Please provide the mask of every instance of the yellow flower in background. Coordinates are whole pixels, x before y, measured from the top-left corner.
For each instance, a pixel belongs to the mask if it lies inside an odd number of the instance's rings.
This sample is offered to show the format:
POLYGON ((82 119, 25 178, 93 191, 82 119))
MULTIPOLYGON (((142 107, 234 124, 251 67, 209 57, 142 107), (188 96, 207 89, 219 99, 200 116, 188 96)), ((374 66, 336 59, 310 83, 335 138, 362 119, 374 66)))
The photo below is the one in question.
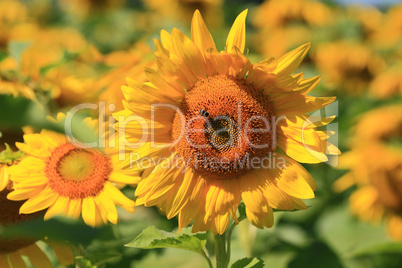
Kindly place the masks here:
POLYGON ((118 158, 117 150, 107 147, 102 151, 97 148, 88 148, 80 144, 70 142, 67 136, 46 130, 42 130, 40 134, 30 134, 24 135, 25 143, 16 143, 17 147, 28 155, 20 163, 10 169, 10 177, 14 184, 14 191, 7 196, 11 200, 26 200, 20 209, 20 213, 27 214, 46 209, 45 220, 57 215, 77 218, 81 215, 86 224, 94 227, 109 222, 116 224, 118 220, 116 205, 121 207, 130 212, 134 212, 134 202, 129 199, 116 188, 115 184, 135 184, 138 178, 121 169, 122 165, 118 158))
POLYGON ((334 12, 328 6, 321 2, 313 0, 272 0, 264 2, 256 8, 255 15, 252 23, 258 30, 253 38, 254 48, 264 56, 280 56, 302 43, 308 42, 315 38, 320 32, 318 28, 330 25, 334 19, 334 12))
POLYGON ((367 90, 367 86, 377 74, 385 68, 385 62, 383 58, 379 56, 369 47, 363 44, 343 41, 337 41, 339 42, 323 43, 318 46, 313 57, 312 57, 319 71, 322 75, 327 87, 334 90, 339 90, 351 95, 358 95, 367 90))
POLYGON ((384 14, 377 8, 373 6, 367 5, 362 6, 360 5, 356 5, 354 6, 348 6, 345 11, 347 17, 352 20, 359 22, 362 26, 363 34, 366 39, 372 40, 374 34, 383 27, 383 22, 384 14))
MULTIPOLYGON (((0 267, 4 268, 11 267, 16 267, 20 268, 29 267, 23 259, 23 257, 27 257, 28 260, 33 267, 49 268, 53 267, 47 255, 37 244, 35 240, 31 238, 17 237, 0 238, 0 267)), ((7 195, 13 190, 13 185, 9 180, 6 187, 0 190, 0 226, 10 226, 19 223, 28 221, 43 215, 42 211, 32 214, 26 215, 18 213, 23 202, 19 201, 11 201, 7 199, 7 195)), ((74 264, 74 258, 72 250, 69 246, 58 243, 51 245, 59 261, 63 265, 70 265, 74 264)), ((4 182, 4 178, 0 177, 0 182, 4 182)))
POLYGON ((0 35, 0 48, 7 48, 7 43, 10 37, 13 33, 14 27, 25 22, 27 19, 28 12, 27 8, 24 4, 19 1, 11 0, 4 0, 0 2, 0 30, 1 28, 0 35))
POLYGON ((207 22, 212 25, 216 27, 222 24, 224 15, 221 7, 224 1, 222 0, 141 0, 148 9, 155 11, 157 16, 153 17, 153 21, 157 21, 160 20, 160 14, 166 18, 175 19, 186 22, 191 19, 191 14, 196 10, 200 10, 204 15, 207 22))
POLYGON ((357 188, 350 197, 350 206, 353 213, 363 220, 374 223, 379 221, 384 218, 387 223, 389 235, 397 240, 402 240, 402 150, 398 146, 392 144, 401 140, 402 112, 402 105, 379 107, 378 108, 368 112, 360 119, 355 128, 355 134, 352 141, 353 146, 351 151, 345 153, 339 160, 339 168, 351 170, 334 184, 334 189, 339 192, 344 190, 355 184, 357 188))
POLYGON ((373 80, 370 84, 369 89, 369 93, 377 99, 389 99, 395 97, 402 96, 402 76, 400 75, 402 71, 402 65, 395 65, 378 74, 373 80))
POLYGON ((381 26, 373 34, 372 39, 378 47, 390 49, 393 51, 397 48, 397 52, 400 56, 402 50, 398 49, 397 47, 402 37, 402 34, 400 30, 402 26, 402 5, 401 4, 390 7, 384 15, 381 26))
POLYGON ((86 19, 87 17, 95 12, 104 11, 109 11, 120 7, 124 5, 124 0, 58 0, 58 5, 59 3, 60 8, 68 14, 72 14, 75 18, 75 19, 79 18, 80 19, 86 19))
MULTIPOLYGON (((100 80, 96 84, 96 89, 100 92, 102 92, 99 97, 99 101, 105 101, 107 106, 111 104, 115 105, 116 109, 112 111, 119 111, 123 109, 122 101, 124 97, 120 87, 125 84, 126 77, 135 77, 136 81, 146 82, 147 80, 143 71, 145 67, 153 67, 157 65, 153 57, 151 48, 143 42, 138 42, 133 48, 127 51, 118 51, 105 55, 104 63, 107 65, 112 67, 111 71, 103 75, 100 80)), ((110 111, 108 108, 106 112, 110 111)))
POLYGON ((271 29, 272 28, 263 28, 259 29, 258 33, 253 38, 254 47, 263 55, 277 55, 279 56, 285 54, 290 48, 294 48, 299 44, 308 42, 314 31, 304 25, 293 25, 287 27, 271 29))
POLYGON ((320 26, 331 22, 332 14, 330 8, 322 2, 313 0, 268 0, 270 1, 265 1, 257 9, 253 22, 257 27, 274 29, 286 26, 292 22, 303 22, 311 26, 320 26))
POLYGON ((36 100, 36 94, 42 95, 48 91, 51 98, 56 98, 60 104, 67 104, 84 102, 93 100, 98 92, 93 90, 95 82, 99 79, 99 73, 95 71, 94 64, 101 60, 101 55, 94 47, 89 44, 79 32, 72 28, 50 29, 39 29, 35 27, 22 27, 15 30, 14 35, 7 41, 10 43, 22 43, 26 44, 26 48, 22 51, 18 58, 11 54, 0 62, 0 94, 11 94, 15 96, 22 96, 32 100, 36 100), (73 54, 77 54, 75 58, 66 59, 68 53, 73 54))
POLYGON ((123 102, 125 110, 115 114, 118 130, 129 142, 137 142, 147 130, 136 122, 123 122, 127 117, 140 116, 149 126, 153 125, 153 139, 130 152, 132 170, 146 169, 135 193, 138 197, 135 205, 158 206, 170 218, 179 215, 179 230, 194 221, 192 232, 210 230, 221 235, 227 228, 231 217, 237 222, 236 211, 242 199, 245 203, 247 216, 251 223, 260 228, 273 226, 273 208, 287 210, 308 208, 300 199, 313 198, 316 186, 312 176, 297 162, 316 163, 327 161, 326 153, 339 155, 339 150, 327 142, 328 134, 314 129, 328 123, 335 117, 309 119, 307 113, 317 110, 334 101, 333 97, 318 98, 306 95, 318 84, 319 77, 303 79, 303 73, 291 75, 306 55, 311 44, 305 44, 278 59, 271 58, 253 65, 243 54, 245 46, 245 22, 247 11, 242 12, 235 21, 229 33, 224 51, 218 52, 214 42, 200 14, 197 10, 193 16, 190 39, 177 29, 171 33, 161 31, 161 41, 155 40, 158 70, 146 69, 146 76, 150 82, 144 84, 128 78, 128 86, 122 87, 125 98, 123 102), (247 159, 265 159, 267 167, 255 168, 249 165, 238 165, 237 161, 247 159), (254 133, 280 118, 273 130, 254 133), (163 104, 155 107, 153 115, 150 111, 153 104, 163 104), (252 127, 251 132, 243 131, 252 127))

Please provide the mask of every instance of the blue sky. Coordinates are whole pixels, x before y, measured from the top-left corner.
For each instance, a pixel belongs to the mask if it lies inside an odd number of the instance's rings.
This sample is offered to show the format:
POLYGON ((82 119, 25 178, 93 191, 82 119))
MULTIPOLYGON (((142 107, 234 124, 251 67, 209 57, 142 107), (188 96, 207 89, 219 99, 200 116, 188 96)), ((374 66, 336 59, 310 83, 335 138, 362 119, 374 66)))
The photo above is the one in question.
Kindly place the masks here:
POLYGON ((402 0, 335 0, 338 2, 344 4, 356 4, 354 3, 363 4, 380 5, 380 6, 398 4, 396 3, 401 3, 402 5, 402 0))

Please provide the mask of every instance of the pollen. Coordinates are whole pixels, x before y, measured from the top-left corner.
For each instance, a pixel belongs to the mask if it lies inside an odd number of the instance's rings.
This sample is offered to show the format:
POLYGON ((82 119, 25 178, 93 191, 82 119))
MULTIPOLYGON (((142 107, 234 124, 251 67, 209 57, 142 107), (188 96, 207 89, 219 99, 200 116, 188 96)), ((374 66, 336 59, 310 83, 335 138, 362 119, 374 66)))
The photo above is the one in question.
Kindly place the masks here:
POLYGON ((175 149, 181 157, 191 164, 193 169, 215 179, 224 179, 237 177, 249 171, 251 166, 243 163, 255 158, 262 158, 275 150, 273 139, 275 131, 272 127, 274 113, 268 96, 264 95, 262 89, 258 89, 243 79, 227 75, 217 75, 198 80, 185 96, 174 118, 172 133, 172 139, 175 144, 175 149))
POLYGON ((103 189, 105 182, 107 181, 112 170, 112 165, 110 159, 99 150, 86 148, 82 148, 70 143, 66 143, 55 148, 50 157, 47 159, 45 173, 49 180, 49 184, 51 188, 62 196, 68 197, 72 199, 79 198, 93 197, 98 195, 103 189))

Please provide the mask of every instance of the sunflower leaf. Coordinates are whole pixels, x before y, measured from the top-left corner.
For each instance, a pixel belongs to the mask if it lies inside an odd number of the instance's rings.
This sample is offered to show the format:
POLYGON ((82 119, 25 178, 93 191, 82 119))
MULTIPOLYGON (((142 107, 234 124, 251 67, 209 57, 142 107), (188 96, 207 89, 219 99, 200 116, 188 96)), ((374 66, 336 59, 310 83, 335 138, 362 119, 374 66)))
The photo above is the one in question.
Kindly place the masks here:
POLYGON ((192 234, 189 227, 182 230, 181 234, 176 233, 168 232, 158 229, 153 226, 147 228, 131 242, 125 245, 128 247, 132 247, 145 249, 164 248, 175 248, 187 250, 202 254, 204 256, 205 253, 204 250, 207 239, 207 233, 202 233, 192 234))
POLYGON ((353 257, 359 257, 368 255, 381 254, 400 254, 402 251, 402 243, 396 242, 387 242, 385 243, 381 243, 369 246, 362 249, 358 250, 353 253, 352 254, 353 257))
POLYGON ((259 258, 243 258, 236 261, 236 262, 232 264, 231 268, 261 268, 265 266, 264 263, 264 261, 259 258))

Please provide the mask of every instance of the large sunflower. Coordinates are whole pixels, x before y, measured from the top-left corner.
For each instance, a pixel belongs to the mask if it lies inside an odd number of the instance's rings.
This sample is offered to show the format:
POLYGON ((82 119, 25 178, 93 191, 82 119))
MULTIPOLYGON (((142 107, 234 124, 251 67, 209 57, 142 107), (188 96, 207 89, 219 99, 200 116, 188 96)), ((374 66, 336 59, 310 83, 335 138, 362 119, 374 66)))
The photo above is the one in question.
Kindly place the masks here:
POLYGON ((62 215, 78 219, 81 213, 86 225, 95 226, 108 222, 117 223, 118 219, 116 204, 130 212, 134 212, 134 202, 128 198, 116 188, 116 184, 135 184, 138 178, 122 170, 122 164, 118 159, 117 150, 108 147, 103 150, 95 148, 87 148, 80 144, 70 142, 66 135, 46 130, 42 130, 40 134, 30 134, 24 135, 24 143, 16 143, 17 147, 28 155, 19 164, 9 169, 10 175, 16 189, 7 196, 11 200, 28 200, 20 207, 20 213, 27 214, 46 209, 45 220, 57 215, 62 215))
POLYGON ((200 14, 197 10, 192 19, 191 39, 175 28, 171 34, 161 31, 161 41, 155 40, 158 70, 145 69, 149 83, 141 83, 128 78, 128 86, 121 87, 126 98, 122 102, 126 109, 114 115, 119 122, 117 126, 122 141, 129 142, 131 147, 139 147, 130 153, 130 165, 135 170, 144 170, 143 176, 136 190, 136 205, 159 206, 170 219, 178 214, 180 230, 194 220, 193 232, 208 230, 221 234, 227 229, 231 217, 237 222, 236 211, 242 199, 245 203, 247 216, 251 223, 260 228, 273 226, 273 209, 291 210, 308 208, 300 199, 313 198, 316 185, 309 173, 297 162, 312 163, 324 162, 328 159, 325 153, 338 154, 338 149, 326 142, 328 134, 314 129, 330 122, 333 118, 309 118, 306 113, 319 109, 334 101, 334 97, 317 98, 307 95, 319 81, 319 76, 303 80, 303 74, 290 75, 301 62, 311 44, 305 44, 276 60, 271 58, 253 65, 243 54, 245 43, 245 22, 247 11, 242 12, 235 21, 229 33, 224 51, 218 52, 214 42, 200 14), (143 144, 138 143, 149 134, 152 138, 143 144), (152 129, 145 129, 146 124, 152 129))

